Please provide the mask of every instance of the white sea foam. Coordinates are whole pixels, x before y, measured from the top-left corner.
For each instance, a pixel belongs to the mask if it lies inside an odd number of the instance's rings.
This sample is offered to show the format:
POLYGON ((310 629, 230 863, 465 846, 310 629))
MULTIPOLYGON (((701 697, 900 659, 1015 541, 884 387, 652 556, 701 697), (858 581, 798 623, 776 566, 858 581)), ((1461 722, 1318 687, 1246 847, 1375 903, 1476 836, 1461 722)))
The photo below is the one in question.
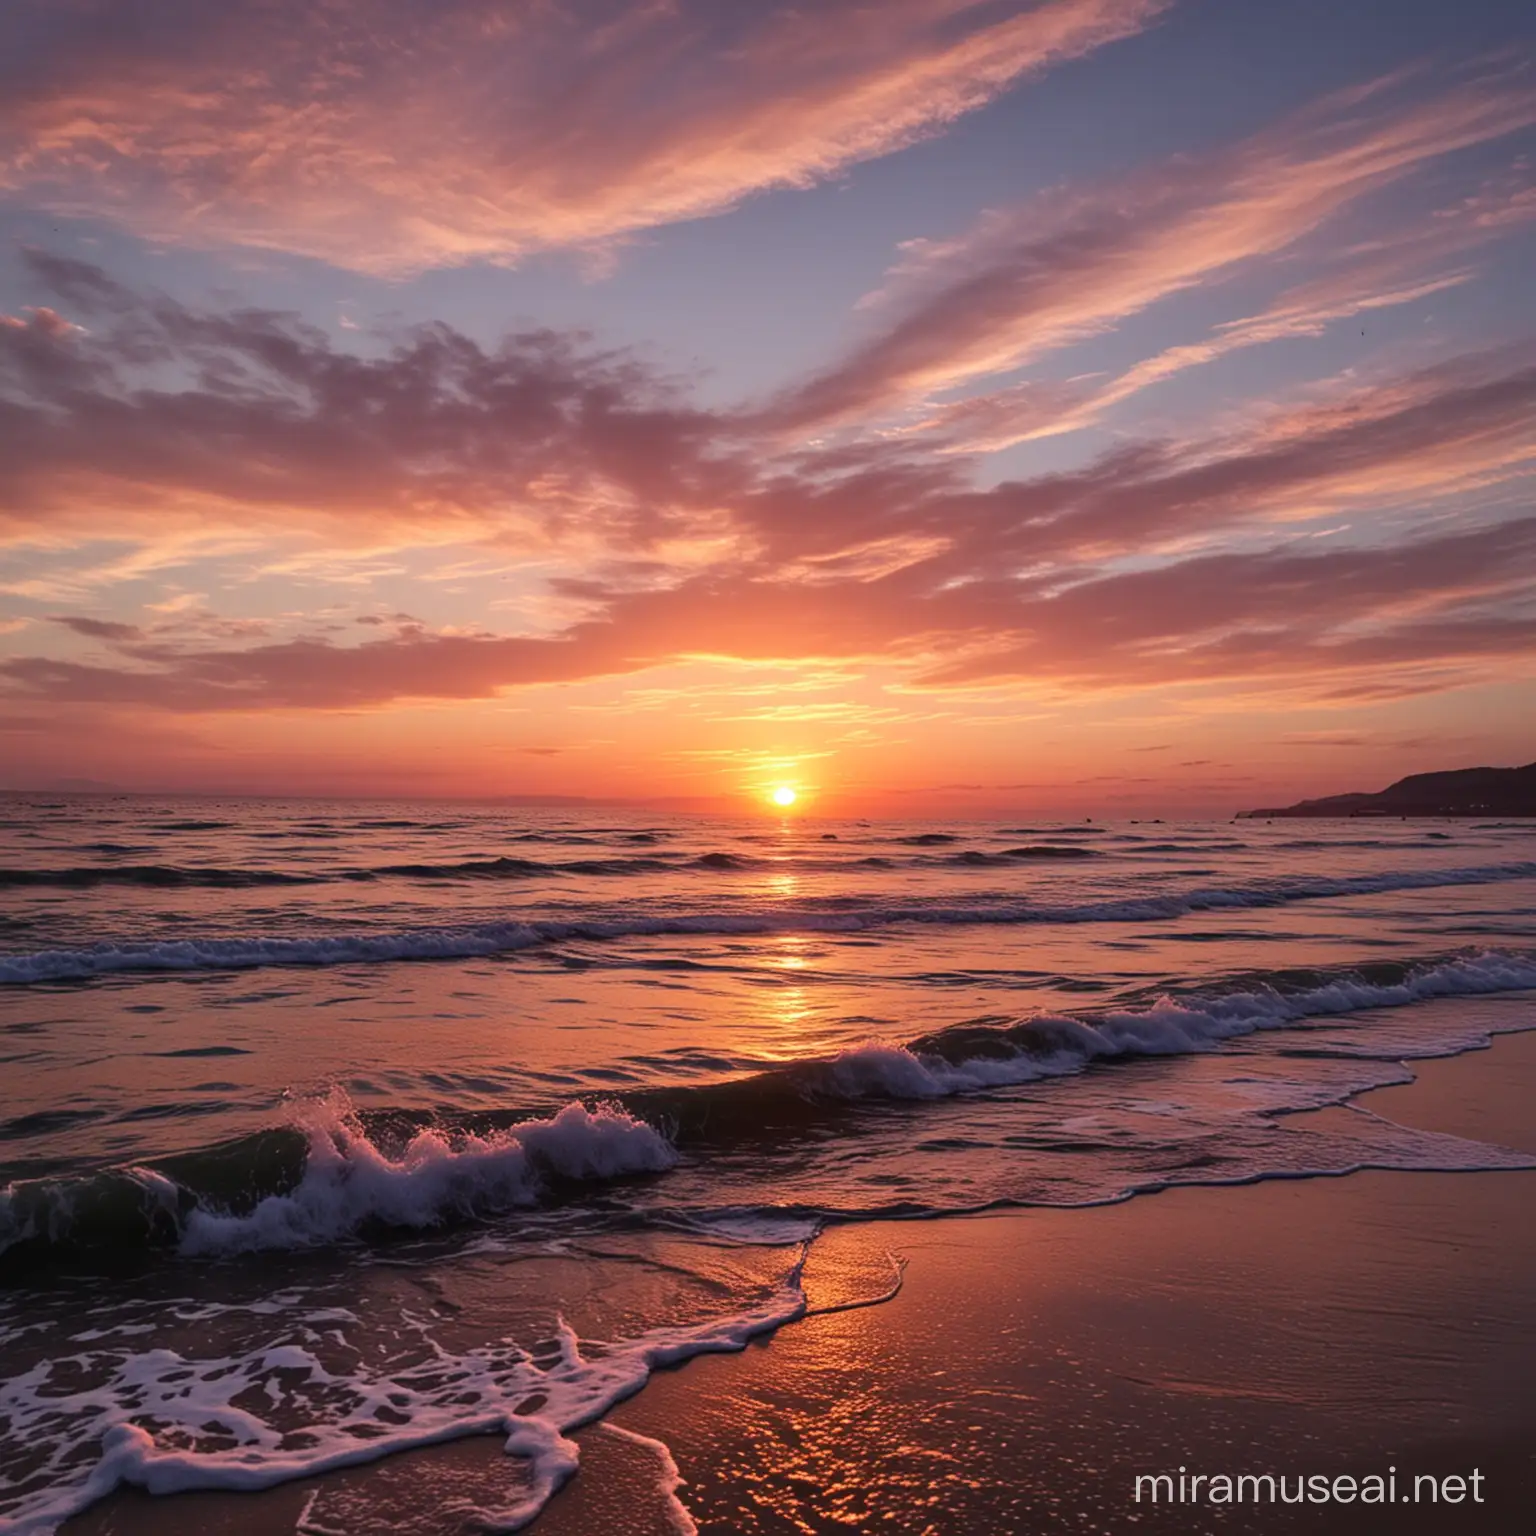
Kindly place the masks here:
POLYGON ((1270 907, 1311 900, 1536 878, 1536 862, 1524 862, 1350 876, 1284 878, 1241 885, 1202 887, 1159 895, 1100 899, 1067 906, 1024 902, 965 905, 872 902, 860 909, 831 912, 810 906, 781 905, 740 911, 572 921, 542 920, 310 938, 265 937, 185 939, 14 954, 0 957, 0 984, 21 985, 124 972, 310 966, 485 957, 573 939, 600 940, 673 935, 747 935, 786 932, 851 932, 901 925, 1027 924, 1165 920, 1203 911, 1270 907))
POLYGON ((698 1536, 698 1528, 690 1513, 679 1497, 677 1491, 685 1482, 668 1446, 664 1442, 621 1426, 609 1423, 602 1425, 605 1431, 629 1442, 643 1447, 658 1459, 661 1470, 659 1484, 669 1522, 676 1536, 698 1536))
POLYGON ((551 1119, 526 1122, 491 1136, 458 1135, 450 1139, 438 1130, 421 1130, 397 1156, 382 1150, 358 1123, 344 1095, 336 1094, 301 1113, 300 1123, 308 1134, 308 1156, 303 1176, 292 1192, 268 1196, 246 1215, 222 1214, 199 1207, 190 1212, 180 1247, 190 1255, 321 1244, 346 1238, 370 1222, 417 1229, 436 1225, 446 1218, 533 1205, 538 1201, 548 1176, 588 1181, 666 1170, 676 1162, 676 1152, 657 1130, 617 1109, 568 1105, 551 1119))
POLYGON ((1404 1006, 1431 998, 1482 995, 1536 988, 1536 958, 1491 952, 1448 961, 1385 985, 1345 977, 1289 995, 1270 988, 1237 991, 1191 1000, 1164 998, 1146 1009, 1113 1011, 1090 1020, 1048 1015, 1032 1020, 1032 1028, 1051 1042, 1044 1052, 1021 1048, 1013 1055, 973 1056, 954 1063, 937 1054, 875 1042, 846 1050, 827 1064, 816 1085, 819 1092, 846 1098, 932 1099, 1044 1079, 1079 1071, 1093 1060, 1131 1055, 1175 1055, 1208 1051, 1224 1040, 1317 1017, 1404 1006))
MULTIPOLYGON (((237 1357, 191 1358, 170 1349, 45 1360, 0 1385, 0 1414, 17 1440, 35 1447, 43 1464, 0 1521, 5 1536, 42 1536, 124 1483, 161 1495, 190 1490, 256 1490, 471 1435, 501 1433, 507 1452, 530 1462, 531 1484, 516 1500, 499 1509, 463 1509, 480 1528, 513 1532, 529 1524, 578 1467, 579 1447, 569 1436, 642 1388, 653 1370, 708 1353, 731 1352, 805 1314, 804 1248, 781 1282, 758 1304, 695 1326, 656 1329, 585 1355, 574 1332, 561 1322, 552 1354, 532 1353, 504 1340, 455 1354, 424 1334, 425 1354, 415 1365, 389 1370, 360 1356, 343 1368, 303 1343, 274 1344, 237 1357), (95 1441, 102 1447, 98 1461, 85 1468, 75 1464, 73 1448, 95 1441), (153 1434, 134 1419, 159 1425, 153 1434)), ((667 1455, 664 1469, 675 1504, 676 1469, 667 1455)))

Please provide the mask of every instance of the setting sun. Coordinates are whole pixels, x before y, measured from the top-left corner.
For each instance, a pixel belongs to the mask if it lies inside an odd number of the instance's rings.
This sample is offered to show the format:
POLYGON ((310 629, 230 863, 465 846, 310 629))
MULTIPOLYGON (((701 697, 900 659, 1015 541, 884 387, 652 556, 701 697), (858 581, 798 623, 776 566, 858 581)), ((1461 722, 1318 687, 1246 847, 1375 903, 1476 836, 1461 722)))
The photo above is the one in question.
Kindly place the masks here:
POLYGON ((783 808, 787 808, 793 805, 798 797, 795 789, 787 785, 780 785, 773 790, 770 797, 774 804, 783 808))

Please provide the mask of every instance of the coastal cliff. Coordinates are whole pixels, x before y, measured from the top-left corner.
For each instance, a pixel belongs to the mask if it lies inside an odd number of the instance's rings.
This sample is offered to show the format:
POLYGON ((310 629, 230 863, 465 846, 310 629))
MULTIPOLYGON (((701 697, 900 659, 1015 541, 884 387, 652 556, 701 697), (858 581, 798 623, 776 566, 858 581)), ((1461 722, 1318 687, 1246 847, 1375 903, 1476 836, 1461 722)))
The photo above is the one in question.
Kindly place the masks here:
POLYGON ((1299 802, 1285 807, 1259 809, 1241 813, 1242 818, 1313 817, 1536 817, 1536 762, 1513 768, 1484 767, 1410 775, 1377 793, 1349 793, 1299 802))

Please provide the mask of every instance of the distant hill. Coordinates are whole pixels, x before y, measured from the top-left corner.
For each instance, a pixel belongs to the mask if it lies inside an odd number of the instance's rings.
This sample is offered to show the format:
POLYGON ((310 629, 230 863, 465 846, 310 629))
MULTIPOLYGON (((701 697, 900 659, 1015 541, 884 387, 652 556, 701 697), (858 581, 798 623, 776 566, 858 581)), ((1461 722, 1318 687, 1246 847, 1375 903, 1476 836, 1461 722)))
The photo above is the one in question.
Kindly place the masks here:
POLYGON ((1300 802, 1287 807, 1260 809, 1241 814, 1247 818, 1314 817, 1445 817, 1449 816, 1536 817, 1536 762, 1515 768, 1476 768, 1419 774, 1405 777, 1379 793, 1351 793, 1300 802))

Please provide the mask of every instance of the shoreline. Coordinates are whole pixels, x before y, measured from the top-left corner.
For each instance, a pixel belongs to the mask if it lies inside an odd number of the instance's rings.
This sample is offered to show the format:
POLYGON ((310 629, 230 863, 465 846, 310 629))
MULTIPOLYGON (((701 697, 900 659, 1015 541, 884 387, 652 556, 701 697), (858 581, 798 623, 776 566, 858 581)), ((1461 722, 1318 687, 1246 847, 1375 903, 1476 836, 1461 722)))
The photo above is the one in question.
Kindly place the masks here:
MULTIPOLYGON (((733 1355, 708 1356, 656 1376, 603 1422, 575 1433, 583 1468, 533 1526, 543 1536, 643 1536, 652 1532, 888 1531, 936 1536, 946 1532, 1315 1531, 1524 1531, 1536 1485, 1536 1330, 1528 1295, 1536 1263, 1536 1170, 1451 1173, 1377 1172, 1231 1186, 1182 1186, 1090 1209, 1034 1208, 830 1228, 817 1242, 805 1277, 812 1310, 883 1289, 891 1251, 907 1258, 906 1286, 887 1304, 804 1319, 733 1355), (1485 1503, 1450 1506, 1137 1507, 1134 1476, 1177 1471, 1213 1474, 1482 1474, 1485 1503)), ((66 1536, 246 1536, 384 1531, 410 1536, 462 1528, 446 1506, 480 1487, 503 1502, 519 1470, 496 1437, 479 1437, 251 1495, 118 1493, 61 1527, 66 1536)), ((1410 1063, 1417 1080, 1360 1095, 1361 1107, 1408 1125, 1494 1141, 1536 1154, 1536 1033, 1498 1035, 1489 1049, 1410 1063)))

